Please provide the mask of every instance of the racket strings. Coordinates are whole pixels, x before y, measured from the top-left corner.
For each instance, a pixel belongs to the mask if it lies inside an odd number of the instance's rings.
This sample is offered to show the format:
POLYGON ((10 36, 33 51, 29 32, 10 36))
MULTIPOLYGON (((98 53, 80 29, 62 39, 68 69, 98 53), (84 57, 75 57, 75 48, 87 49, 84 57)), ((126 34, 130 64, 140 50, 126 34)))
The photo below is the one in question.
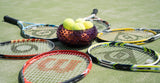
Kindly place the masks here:
POLYGON ((105 24, 104 26, 104 23, 100 21, 95 21, 97 20, 93 21, 93 23, 96 27, 98 31, 98 32, 102 32, 102 31, 107 29, 108 27, 107 25, 107 28, 105 24))
MULTIPOLYGON (((64 76, 60 76, 62 77, 58 80, 60 80, 64 79, 64 76)), ((49 77, 48 80, 50 79, 51 80, 49 77)), ((70 76, 70 75, 69 74, 69 76, 70 76)), ((47 82, 47 79, 46 80, 47 82)))
MULTIPOLYGON (((39 82, 61 82, 61 81, 65 81, 67 79, 74 77, 78 74, 82 73, 86 68, 87 67, 86 60, 82 59, 82 57, 79 57, 77 58, 77 54, 75 58, 74 55, 67 54, 67 58, 66 58, 66 54, 65 55, 64 54, 60 54, 60 55, 53 55, 55 60, 55 56, 56 56, 56 59, 61 60, 62 62, 57 62, 53 60, 53 61, 47 62, 47 60, 46 59, 50 60, 48 58, 53 59, 50 55, 49 57, 44 57, 43 60, 40 60, 36 62, 34 64, 30 65, 30 67, 27 68, 26 71, 25 71, 26 73, 24 73, 25 78, 27 78, 28 80, 32 82, 37 82, 38 80, 39 82), (80 62, 79 63, 75 61, 74 63, 72 63, 72 65, 75 65, 76 63, 78 63, 77 66, 74 69, 73 71, 70 70, 69 72, 69 69, 72 69, 72 66, 70 65, 71 66, 71 68, 68 67, 69 68, 67 73, 67 69, 65 69, 68 66, 68 64, 71 64, 70 62, 72 61, 69 62, 69 61, 66 61, 72 59, 79 61, 80 60, 80 62), (44 65, 41 61, 44 61, 44 63, 47 62, 47 63, 45 64, 46 70, 44 71, 38 69, 38 68, 32 68, 38 65, 37 64, 39 64, 41 62, 41 65, 38 66, 42 66, 43 67, 44 65), (59 68, 59 66, 58 65, 60 65, 61 68, 59 68), (57 70, 60 69, 61 71, 57 70), (56 66, 57 66, 57 69, 56 69, 56 66), (48 78, 48 77, 51 77, 51 78, 48 78), (65 70, 62 69, 64 68, 65 70), (46 61, 44 61, 45 59, 46 61), (62 58, 61 55, 62 55, 62 58), (82 62, 84 62, 82 63, 82 62), (55 67, 55 69, 54 68, 55 67), (49 70, 49 69, 51 69, 49 70), (59 64, 58 64, 59 63, 59 64), (62 63, 63 63, 63 64, 62 63), (56 65, 56 66, 55 66, 56 65), (38 79, 37 79, 38 78, 38 79)), ((42 68, 43 69, 43 68, 42 68)))
POLYGON ((31 26, 25 29, 24 30, 24 34, 28 35, 32 37, 41 38, 47 38, 45 39, 50 38, 56 38, 57 34, 56 36, 57 27, 51 26, 47 25, 49 26, 45 25, 38 25, 36 26, 31 26))
POLYGON ((19 56, 24 55, 39 54, 40 53, 49 51, 54 48, 54 44, 50 42, 42 42, 38 41, 40 42, 26 42, 12 43, 6 44, 2 46, 0 46, 1 50, 0 51, 1 54, 8 55, 17 55, 15 56, 21 55, 19 56))
POLYGON ((158 58, 155 52, 151 50, 147 49, 146 48, 146 52, 143 48, 143 51, 142 48, 135 48, 131 47, 127 46, 129 47, 125 46, 125 48, 130 49, 136 52, 137 52, 137 51, 141 53, 145 53, 145 55, 149 55, 145 57, 141 56, 139 56, 141 57, 137 59, 141 59, 138 61, 142 61, 141 58, 144 58, 144 60, 148 60, 149 56, 152 60, 153 58, 155 62, 158 58), (147 50, 148 50, 148 51, 147 52, 147 50))
POLYGON ((100 59, 103 59, 110 62, 114 62, 124 64, 146 64, 146 62, 148 59, 154 61, 156 61, 155 55, 146 53, 145 51, 144 53, 144 50, 134 48, 130 47, 129 48, 124 46, 125 47, 121 47, 115 46, 116 47, 108 46, 101 46, 94 48, 91 50, 91 54, 100 59))
POLYGON ((134 31, 130 30, 132 31, 120 31, 106 32, 102 33, 104 34, 99 35, 99 38, 104 40, 113 41, 138 41, 144 39, 149 38, 155 35, 154 34, 154 33, 146 31, 138 31, 132 30, 134 31))

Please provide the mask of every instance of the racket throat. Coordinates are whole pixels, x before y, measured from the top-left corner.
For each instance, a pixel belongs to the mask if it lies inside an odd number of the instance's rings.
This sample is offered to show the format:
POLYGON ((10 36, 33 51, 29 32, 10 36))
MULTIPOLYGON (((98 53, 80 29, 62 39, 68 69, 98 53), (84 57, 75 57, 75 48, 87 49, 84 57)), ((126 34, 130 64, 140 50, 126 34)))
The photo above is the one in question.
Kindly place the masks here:
POLYGON ((131 71, 131 69, 132 65, 119 64, 115 64, 113 67, 114 69, 123 70, 131 71))

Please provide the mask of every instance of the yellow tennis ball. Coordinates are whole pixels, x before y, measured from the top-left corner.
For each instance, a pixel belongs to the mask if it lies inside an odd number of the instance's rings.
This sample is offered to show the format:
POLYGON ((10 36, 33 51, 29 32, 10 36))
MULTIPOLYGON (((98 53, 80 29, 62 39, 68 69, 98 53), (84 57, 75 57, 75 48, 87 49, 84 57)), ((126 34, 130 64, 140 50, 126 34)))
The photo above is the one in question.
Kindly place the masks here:
POLYGON ((83 23, 75 23, 72 28, 72 30, 85 30, 85 25, 84 27, 83 23))
POLYGON ((83 23, 85 27, 85 29, 89 29, 93 27, 93 23, 89 21, 87 21, 83 22, 83 23))
POLYGON ((68 30, 72 30, 72 27, 75 23, 73 19, 69 18, 65 19, 63 23, 63 27, 68 30))
POLYGON ((77 18, 75 22, 78 23, 83 23, 85 20, 82 18, 78 18, 78 20, 77 18))

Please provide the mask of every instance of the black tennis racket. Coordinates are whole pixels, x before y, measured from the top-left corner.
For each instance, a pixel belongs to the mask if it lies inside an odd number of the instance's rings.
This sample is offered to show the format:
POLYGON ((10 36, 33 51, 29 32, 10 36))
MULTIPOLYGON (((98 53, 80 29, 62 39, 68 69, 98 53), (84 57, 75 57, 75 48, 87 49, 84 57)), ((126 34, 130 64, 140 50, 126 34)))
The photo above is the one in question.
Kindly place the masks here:
POLYGON ((0 43, 0 58, 16 59, 27 59, 32 57, 36 55, 41 53, 46 52, 53 50, 55 46, 53 42, 48 40, 40 39, 21 39, 17 40, 13 40, 5 42, 0 43))
POLYGON ((25 38, 32 38, 45 39, 49 39, 54 40, 52 39, 57 39, 57 35, 56 34, 58 26, 49 24, 42 24, 38 23, 34 24, 36 23, 31 23, 17 20, 17 19, 7 16, 4 16, 4 21, 18 26, 19 28, 20 26, 21 32, 21 36, 25 38))
POLYGON ((19 82, 22 83, 75 83, 82 79, 83 78, 88 74, 91 69, 92 65, 92 61, 90 57, 87 54, 80 52, 72 50, 56 50, 54 51, 46 52, 36 56, 27 61, 24 65, 22 69, 19 74, 19 82))
POLYGON ((97 37, 99 41, 117 41, 122 42, 135 44, 139 45, 147 43, 149 43, 156 40, 160 38, 160 30, 156 29, 152 29, 138 28, 119 28, 117 29, 105 30, 102 32, 98 33, 97 37))
POLYGON ((120 70, 135 71, 145 71, 156 72, 160 72, 160 65, 156 65, 160 60, 160 54, 155 51, 151 49, 141 46, 130 44, 119 42, 105 42, 101 43, 98 43, 88 48, 88 52, 91 57, 93 62, 99 65, 106 67, 120 70))

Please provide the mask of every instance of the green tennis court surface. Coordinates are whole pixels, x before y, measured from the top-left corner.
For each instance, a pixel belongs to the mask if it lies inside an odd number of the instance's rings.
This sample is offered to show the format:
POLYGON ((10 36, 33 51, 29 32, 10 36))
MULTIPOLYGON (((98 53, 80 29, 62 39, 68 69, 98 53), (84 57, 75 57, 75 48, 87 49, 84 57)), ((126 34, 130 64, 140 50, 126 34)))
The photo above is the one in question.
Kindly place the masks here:
MULTIPOLYGON (((76 19, 76 18, 88 16, 92 11, 93 7, 99 9, 98 16, 106 20, 111 24, 111 28, 124 28, 129 27, 134 28, 140 28, 144 27, 149 28, 159 28, 160 30, 160 5, 159 7, 160 1, 158 0, 104 0, 0 0, 0 19, 3 20, 3 16, 8 15, 12 17, 14 17, 24 21, 38 23, 45 23, 59 25, 62 23, 65 18, 72 18, 76 19)), ((79 82, 82 83, 159 83, 160 81, 160 75, 159 73, 147 72, 136 72, 122 71, 105 68, 95 65, 94 63, 91 72, 84 79, 79 82)), ((17 83, 18 81, 18 74, 23 64, 28 60, 12 60, 0 59, 0 83, 17 83)), ((17 39, 23 39, 20 35, 20 31, 18 27, 13 25, 7 24, 9 23, 0 22, 0 42, 2 42, 17 39)), ((148 44, 143 45, 159 52, 160 52, 160 43, 159 45, 160 40, 160 39, 156 41, 148 44)), ((72 48, 66 47, 62 44, 59 42, 55 42, 56 46, 57 45, 56 49, 78 49, 76 48, 72 48)), ((87 48, 78 48, 79 51, 86 52, 87 48)), ((94 42, 92 43, 96 43, 98 42, 94 42)))

